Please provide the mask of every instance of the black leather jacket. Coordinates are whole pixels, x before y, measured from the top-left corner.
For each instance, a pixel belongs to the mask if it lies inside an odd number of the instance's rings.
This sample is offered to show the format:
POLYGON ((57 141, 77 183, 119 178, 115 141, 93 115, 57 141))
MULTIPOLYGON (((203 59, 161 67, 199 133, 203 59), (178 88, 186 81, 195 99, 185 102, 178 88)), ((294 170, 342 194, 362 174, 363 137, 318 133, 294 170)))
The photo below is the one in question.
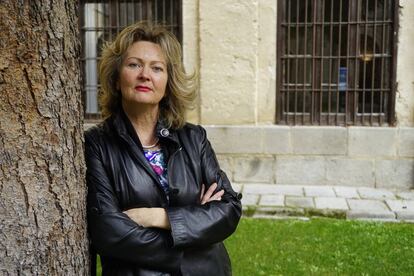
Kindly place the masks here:
POLYGON ((220 169, 214 153, 206 137, 206 132, 202 127, 189 124, 179 130, 165 129, 160 122, 157 126, 157 134, 168 156, 168 177, 170 189, 169 202, 159 184, 158 178, 145 158, 138 138, 130 122, 122 110, 101 124, 86 131, 85 136, 85 152, 87 167, 88 201, 88 226, 93 247, 101 256, 104 275, 231 275, 231 267, 229 258, 222 241, 234 232, 241 216, 240 194, 234 192, 227 177, 220 169), (144 228, 133 221, 121 211, 136 207, 162 207, 166 209, 171 225, 171 231, 154 228, 144 228), (201 184, 206 184, 206 190, 215 181, 218 185, 218 189, 224 189, 225 193, 221 201, 214 201, 200 206, 201 184))

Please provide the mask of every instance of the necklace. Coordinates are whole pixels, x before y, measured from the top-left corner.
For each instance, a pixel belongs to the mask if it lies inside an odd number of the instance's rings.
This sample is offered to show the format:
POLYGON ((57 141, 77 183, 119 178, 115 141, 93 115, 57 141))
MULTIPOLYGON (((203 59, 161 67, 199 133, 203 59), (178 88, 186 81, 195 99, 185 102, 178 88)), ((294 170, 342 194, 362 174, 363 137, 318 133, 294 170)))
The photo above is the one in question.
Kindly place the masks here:
POLYGON ((154 144, 146 146, 142 145, 142 148, 145 149, 149 149, 153 148, 158 145, 159 141, 159 138, 157 138, 154 144))

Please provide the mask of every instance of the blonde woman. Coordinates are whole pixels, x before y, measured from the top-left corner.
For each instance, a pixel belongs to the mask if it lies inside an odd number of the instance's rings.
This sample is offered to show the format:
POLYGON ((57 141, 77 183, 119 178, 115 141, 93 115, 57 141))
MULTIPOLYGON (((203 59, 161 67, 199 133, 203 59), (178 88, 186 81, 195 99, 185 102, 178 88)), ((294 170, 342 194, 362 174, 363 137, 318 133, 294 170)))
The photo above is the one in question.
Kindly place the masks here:
POLYGON ((234 192, 225 174, 220 168, 203 128, 185 122, 185 112, 195 98, 196 88, 195 75, 186 75, 182 62, 181 48, 176 38, 164 28, 158 25, 142 22, 127 27, 109 44, 104 47, 99 70, 102 88, 101 103, 105 121, 85 133, 85 145, 87 168, 88 200, 88 225, 93 248, 101 255, 103 275, 231 275, 230 260, 222 242, 235 231, 241 215, 240 194, 234 192))

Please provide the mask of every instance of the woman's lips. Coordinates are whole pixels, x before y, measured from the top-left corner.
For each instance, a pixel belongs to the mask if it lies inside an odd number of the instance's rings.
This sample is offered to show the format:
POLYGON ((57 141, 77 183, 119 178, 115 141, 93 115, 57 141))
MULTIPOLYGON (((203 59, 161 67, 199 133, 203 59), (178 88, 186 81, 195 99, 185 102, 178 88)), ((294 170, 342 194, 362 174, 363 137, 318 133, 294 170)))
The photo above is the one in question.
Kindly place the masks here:
POLYGON ((152 89, 146 86, 136 86, 135 89, 136 91, 143 92, 150 92, 152 89))

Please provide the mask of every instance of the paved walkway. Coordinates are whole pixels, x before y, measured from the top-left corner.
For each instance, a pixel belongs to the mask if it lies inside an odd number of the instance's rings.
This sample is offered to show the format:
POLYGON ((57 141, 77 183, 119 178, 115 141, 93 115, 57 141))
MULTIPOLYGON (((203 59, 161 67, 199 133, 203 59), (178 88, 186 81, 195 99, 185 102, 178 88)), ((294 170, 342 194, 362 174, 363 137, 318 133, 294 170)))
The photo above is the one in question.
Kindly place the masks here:
POLYGON ((311 186, 289 185, 261 184, 233 184, 234 189, 244 194, 242 199, 244 214, 248 216, 269 218, 324 216, 351 219, 361 219, 391 221, 401 221, 414 222, 414 190, 404 191, 389 190, 380 188, 358 187, 330 186, 311 186))

